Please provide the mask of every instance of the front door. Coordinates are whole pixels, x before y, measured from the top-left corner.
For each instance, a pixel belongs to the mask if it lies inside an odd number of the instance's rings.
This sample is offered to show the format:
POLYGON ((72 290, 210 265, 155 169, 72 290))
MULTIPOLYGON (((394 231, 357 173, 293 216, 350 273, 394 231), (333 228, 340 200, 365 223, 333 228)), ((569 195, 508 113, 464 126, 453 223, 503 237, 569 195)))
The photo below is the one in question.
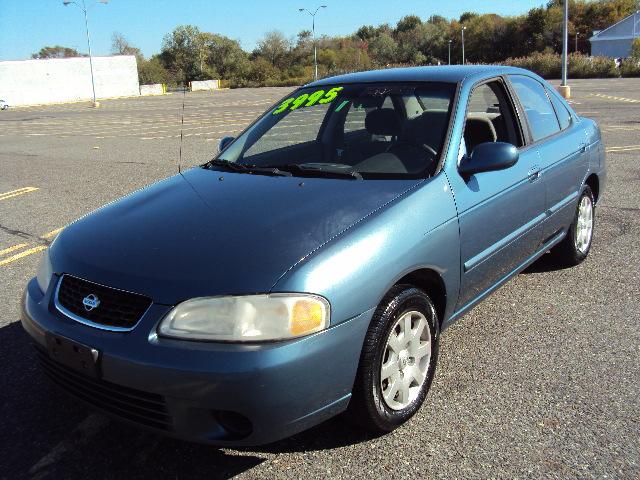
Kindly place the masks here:
POLYGON ((465 179, 456 171, 448 173, 458 210, 461 247, 461 286, 456 311, 461 312, 491 291, 494 286, 516 269, 537 250, 542 238, 542 222, 544 218, 545 196, 544 187, 539 180, 539 158, 536 148, 528 147, 512 101, 503 81, 499 79, 474 87, 468 105, 460 157, 480 143, 498 141, 514 144, 519 148, 520 156, 517 164, 505 170, 479 173, 465 179))

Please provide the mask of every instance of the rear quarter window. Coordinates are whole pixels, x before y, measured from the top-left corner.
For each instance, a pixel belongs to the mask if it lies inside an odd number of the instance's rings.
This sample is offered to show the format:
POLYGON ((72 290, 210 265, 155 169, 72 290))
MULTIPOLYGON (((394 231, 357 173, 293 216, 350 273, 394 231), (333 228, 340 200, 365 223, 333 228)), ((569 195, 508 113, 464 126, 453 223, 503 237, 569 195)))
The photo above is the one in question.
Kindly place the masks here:
POLYGON ((554 93, 547 90, 548 95, 551 100, 553 106, 555 111, 562 130, 568 128, 571 123, 571 115, 564 104, 556 97, 554 93))

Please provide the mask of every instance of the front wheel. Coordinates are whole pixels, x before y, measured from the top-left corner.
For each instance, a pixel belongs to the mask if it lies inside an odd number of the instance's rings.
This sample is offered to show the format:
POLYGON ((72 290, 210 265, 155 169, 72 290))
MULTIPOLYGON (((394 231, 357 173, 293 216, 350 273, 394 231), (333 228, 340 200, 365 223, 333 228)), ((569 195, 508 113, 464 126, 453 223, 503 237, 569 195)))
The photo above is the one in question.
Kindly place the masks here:
POLYGON ((578 202, 574 219, 565 237, 552 251, 557 264, 564 266, 575 266, 582 262, 587 256, 590 250, 592 241, 594 224, 594 207, 595 203, 592 191, 589 186, 585 186, 578 202))
POLYGON ((434 376, 438 353, 439 337, 437 333, 438 319, 432 300, 422 291, 409 285, 397 285, 387 294, 375 312, 365 339, 352 397, 347 413, 350 419, 370 430, 382 433, 391 431, 409 420, 418 410, 424 401, 434 376))

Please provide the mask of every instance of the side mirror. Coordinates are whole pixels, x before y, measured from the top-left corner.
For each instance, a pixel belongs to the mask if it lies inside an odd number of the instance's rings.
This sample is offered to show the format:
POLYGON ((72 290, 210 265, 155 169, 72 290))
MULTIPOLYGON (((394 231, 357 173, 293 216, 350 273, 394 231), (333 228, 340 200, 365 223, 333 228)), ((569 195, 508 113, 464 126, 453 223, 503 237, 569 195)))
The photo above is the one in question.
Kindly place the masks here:
POLYGON ((234 137, 230 136, 226 136, 222 138, 219 143, 219 152, 222 152, 234 139, 234 137))
POLYGON ((472 152, 470 156, 463 157, 459 166, 459 171, 462 176, 467 177, 479 173, 506 169, 514 165, 517 161, 519 157, 519 153, 516 147, 512 144, 501 142, 488 142, 477 145, 472 152))

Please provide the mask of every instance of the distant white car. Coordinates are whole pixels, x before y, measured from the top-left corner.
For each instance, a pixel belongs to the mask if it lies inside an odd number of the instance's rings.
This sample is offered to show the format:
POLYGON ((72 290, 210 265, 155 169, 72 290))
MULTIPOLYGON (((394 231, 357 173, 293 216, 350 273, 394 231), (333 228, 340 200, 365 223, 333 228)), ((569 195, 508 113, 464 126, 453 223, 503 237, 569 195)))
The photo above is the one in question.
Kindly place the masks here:
POLYGON ((7 110, 9 107, 8 103, 4 100, 0 99, 0 110, 7 110))

